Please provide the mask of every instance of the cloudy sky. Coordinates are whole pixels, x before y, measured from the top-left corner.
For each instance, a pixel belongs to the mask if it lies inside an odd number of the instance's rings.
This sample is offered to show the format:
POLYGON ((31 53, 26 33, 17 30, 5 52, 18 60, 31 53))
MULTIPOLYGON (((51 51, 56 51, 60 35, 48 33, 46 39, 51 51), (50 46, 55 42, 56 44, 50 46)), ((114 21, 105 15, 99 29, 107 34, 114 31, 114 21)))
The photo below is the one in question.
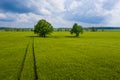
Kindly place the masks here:
POLYGON ((55 27, 70 27, 76 22, 84 26, 84 27, 89 26, 116 26, 114 27, 120 26, 120 0, 0 0, 0 26, 3 27, 3 26, 8 27, 31 27, 31 28, 36 24, 38 20, 43 19, 45 19, 51 23, 55 27))

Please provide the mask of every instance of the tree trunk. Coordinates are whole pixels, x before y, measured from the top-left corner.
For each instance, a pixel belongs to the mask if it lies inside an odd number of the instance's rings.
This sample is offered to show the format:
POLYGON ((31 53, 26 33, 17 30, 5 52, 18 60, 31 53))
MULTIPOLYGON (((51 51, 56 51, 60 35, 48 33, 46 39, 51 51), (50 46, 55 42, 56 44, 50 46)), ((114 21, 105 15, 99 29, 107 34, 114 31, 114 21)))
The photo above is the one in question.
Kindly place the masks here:
POLYGON ((79 35, 79 33, 76 33, 76 37, 80 36, 79 35))
POLYGON ((46 34, 44 34, 43 36, 45 39, 46 35, 46 34))

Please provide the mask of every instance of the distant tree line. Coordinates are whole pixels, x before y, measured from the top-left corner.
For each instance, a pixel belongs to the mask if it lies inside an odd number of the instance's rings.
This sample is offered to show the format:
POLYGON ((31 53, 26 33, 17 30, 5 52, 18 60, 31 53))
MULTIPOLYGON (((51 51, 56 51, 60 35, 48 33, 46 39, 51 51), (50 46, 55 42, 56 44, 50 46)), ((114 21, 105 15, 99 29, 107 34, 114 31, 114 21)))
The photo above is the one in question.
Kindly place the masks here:
POLYGON ((118 30, 120 30, 120 27, 96 27, 92 26, 94 27, 87 27, 83 29, 86 31, 94 32, 101 31, 103 31, 101 32, 105 31, 118 30))
POLYGON ((29 31, 33 31, 33 28, 16 28, 4 27, 0 27, 0 31, 4 31, 17 32, 22 32, 29 31))
POLYGON ((70 28, 54 28, 54 31, 57 32, 61 32, 70 31, 72 29, 70 28))

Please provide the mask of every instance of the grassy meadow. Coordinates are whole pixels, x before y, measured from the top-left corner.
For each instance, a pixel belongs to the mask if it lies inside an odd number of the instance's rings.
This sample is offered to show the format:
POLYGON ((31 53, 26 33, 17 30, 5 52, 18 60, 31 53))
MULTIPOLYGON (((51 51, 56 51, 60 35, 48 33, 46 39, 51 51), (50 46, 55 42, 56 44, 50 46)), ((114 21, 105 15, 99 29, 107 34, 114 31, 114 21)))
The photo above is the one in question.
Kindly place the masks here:
POLYGON ((38 80, 120 80, 120 32, 86 32, 79 37, 77 38, 72 35, 68 32, 55 32, 45 38, 41 38, 36 35, 32 32, 0 32, 0 80, 35 80, 35 77, 37 74, 38 80), (35 66, 36 68, 36 73, 35 70, 35 66))

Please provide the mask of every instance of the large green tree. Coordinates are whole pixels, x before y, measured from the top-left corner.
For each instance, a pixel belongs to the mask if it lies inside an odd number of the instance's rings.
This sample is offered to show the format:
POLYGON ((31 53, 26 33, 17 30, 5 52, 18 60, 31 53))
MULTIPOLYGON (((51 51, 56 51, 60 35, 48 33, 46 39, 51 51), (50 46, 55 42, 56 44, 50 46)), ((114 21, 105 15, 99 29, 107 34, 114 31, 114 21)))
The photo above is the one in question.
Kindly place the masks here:
POLYGON ((43 19, 41 20, 37 21, 39 22, 34 26, 34 33, 38 34, 40 37, 46 37, 46 35, 51 33, 52 31, 53 33, 53 27, 50 23, 43 19))
POLYGON ((74 23, 73 27, 70 32, 71 32, 71 34, 75 33, 76 35, 77 38, 81 32, 82 35, 83 31, 83 27, 82 26, 77 24, 78 23, 74 23))

